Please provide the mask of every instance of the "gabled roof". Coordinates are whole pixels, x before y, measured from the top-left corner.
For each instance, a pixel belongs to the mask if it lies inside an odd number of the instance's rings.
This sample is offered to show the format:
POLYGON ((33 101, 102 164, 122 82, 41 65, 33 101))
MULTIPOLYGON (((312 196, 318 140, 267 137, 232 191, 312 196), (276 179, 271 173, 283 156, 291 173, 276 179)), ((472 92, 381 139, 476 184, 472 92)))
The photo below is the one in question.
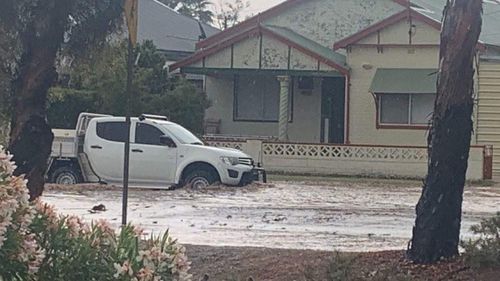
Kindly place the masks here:
MULTIPOLYGON (((286 1, 240 23, 217 34, 197 43, 196 46, 199 49, 205 48, 237 34, 247 29, 249 29, 264 21, 285 11, 299 4, 310 0, 286 0, 286 1)), ((500 24, 500 0, 484 0, 483 29, 480 40, 488 44, 500 46, 500 32, 497 31, 500 24)), ((447 0, 391 0, 405 7, 411 7, 413 11, 418 13, 418 14, 434 21, 433 25, 440 24, 442 17, 442 12, 447 0)))
POLYGON ((170 66, 170 71, 173 71, 179 68, 188 66, 222 50, 236 43, 251 37, 262 34, 267 35, 295 49, 320 61, 325 64, 330 66, 346 76, 350 72, 346 64, 346 56, 336 53, 329 49, 286 28, 274 26, 265 26, 260 24, 249 29, 218 44, 199 51, 193 55, 170 66))
POLYGON ((148 40, 152 40, 159 49, 165 51, 172 51, 187 52, 191 53, 195 51, 195 45, 200 39, 201 32, 202 27, 207 36, 211 36, 221 31, 214 27, 202 23, 200 28, 199 22, 192 18, 180 14, 157 0, 139 0, 138 35, 139 41, 148 40))
POLYGON ((325 63, 334 62, 340 66, 345 67, 347 66, 346 61, 346 57, 343 55, 333 51, 330 49, 325 47, 320 44, 301 35, 287 28, 276 26, 268 25, 264 25, 263 29, 271 32, 273 37, 279 37, 284 41, 293 47, 311 55, 312 56, 320 59, 321 60, 325 60, 325 63))
POLYGON ((204 40, 197 43, 195 48, 200 49, 205 48, 226 38, 235 35, 243 30, 255 27, 263 21, 284 11, 298 4, 308 0, 287 0, 279 4, 242 22, 219 33, 204 40))
MULTIPOLYGON (((407 10, 402 11, 387 18, 362 30, 343 39, 335 43, 333 47, 334 50, 337 50, 341 48, 345 48, 350 45, 354 44, 359 41, 387 27, 397 23, 403 20, 412 18, 423 22, 440 31, 442 25, 441 21, 431 17, 423 13, 422 7, 414 5, 412 0, 412 3, 407 10)), ((477 48, 483 52, 486 48, 485 44, 480 40, 477 45, 477 48)), ((404 2, 407 0, 395 0, 396 3, 404 2)), ((442 0, 426 0, 429 1, 444 1, 442 0)), ((500 1, 500 0, 489 0, 492 1, 500 1)), ((500 8, 498 12, 500 15, 500 8)), ((420 1, 426 1, 424 0, 417 0, 420 1)), ((499 27, 500 25, 500 19, 499 21, 499 27)))
POLYGON ((341 40, 335 43, 333 47, 334 50, 337 50, 341 48, 344 48, 357 42, 387 27, 406 19, 413 18, 419 20, 428 24, 437 30, 441 30, 441 23, 416 11, 412 9, 404 10, 385 19, 364 29, 341 40))
MULTIPOLYGON (((500 46, 500 0, 483 0, 483 22, 482 31, 479 39, 486 44, 500 46)), ((443 11, 447 0, 412 0, 412 5, 421 13, 439 22, 441 22, 443 11)))

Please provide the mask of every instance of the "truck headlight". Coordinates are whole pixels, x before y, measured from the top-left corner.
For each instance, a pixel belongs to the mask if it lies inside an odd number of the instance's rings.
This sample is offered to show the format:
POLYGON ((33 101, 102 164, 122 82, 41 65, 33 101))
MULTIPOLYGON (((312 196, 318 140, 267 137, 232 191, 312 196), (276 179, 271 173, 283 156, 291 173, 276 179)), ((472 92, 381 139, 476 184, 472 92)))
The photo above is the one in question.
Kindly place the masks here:
POLYGON ((239 159, 237 157, 233 157, 223 156, 219 158, 221 159, 221 161, 227 165, 231 165, 233 166, 238 164, 239 163, 239 159))

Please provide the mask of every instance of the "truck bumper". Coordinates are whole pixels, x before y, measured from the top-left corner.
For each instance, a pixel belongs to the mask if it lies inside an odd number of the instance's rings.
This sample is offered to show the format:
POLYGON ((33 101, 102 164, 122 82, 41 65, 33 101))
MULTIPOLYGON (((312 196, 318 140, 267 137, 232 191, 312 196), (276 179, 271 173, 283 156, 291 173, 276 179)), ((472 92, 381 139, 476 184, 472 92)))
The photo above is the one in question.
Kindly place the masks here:
POLYGON ((261 168, 255 168, 250 171, 246 172, 244 172, 241 178, 239 186, 243 186, 249 184, 255 181, 260 181, 264 183, 267 183, 267 175, 265 170, 261 168))
POLYGON ((255 167, 247 166, 243 165, 229 166, 223 165, 225 166, 219 167, 219 173, 221 177, 221 181, 223 184, 235 186, 243 186, 251 183, 255 181, 259 181, 266 182, 267 178, 266 173, 264 169, 255 167))

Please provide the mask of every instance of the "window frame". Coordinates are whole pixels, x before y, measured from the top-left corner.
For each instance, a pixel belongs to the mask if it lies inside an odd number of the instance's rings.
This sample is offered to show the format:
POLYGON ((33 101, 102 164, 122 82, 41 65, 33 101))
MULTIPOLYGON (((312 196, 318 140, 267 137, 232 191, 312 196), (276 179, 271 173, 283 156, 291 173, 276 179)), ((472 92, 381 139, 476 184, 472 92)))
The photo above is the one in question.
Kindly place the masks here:
MULTIPOLYGON (((114 140, 106 138, 99 134, 99 129, 100 125, 107 125, 112 123, 116 124, 120 124, 125 126, 125 131, 126 129, 125 135, 127 131, 127 130, 125 121, 101 121, 96 123, 95 132, 97 137, 102 140, 109 142, 115 143, 122 144, 126 142, 126 137, 123 141, 119 140, 114 140)), ((128 137, 130 141, 130 130, 129 132, 129 136, 128 137)))
MULTIPOLYGON (((238 91, 239 81, 240 75, 236 74, 233 77, 233 122, 237 122, 260 123, 279 123, 279 105, 278 108, 278 118, 275 120, 251 119, 247 119, 238 117, 238 91)), ((294 101, 295 82, 295 78, 292 76, 290 77, 289 96, 290 109, 289 116, 289 123, 293 123, 294 101)), ((276 77, 276 81, 278 81, 277 79, 276 77)), ((263 100, 263 104, 265 104, 263 100)))
POLYGON ((133 143, 137 145, 156 146, 166 146, 159 143, 160 138, 159 140, 158 138, 158 144, 141 143, 137 142, 138 132, 138 128, 141 126, 149 126, 154 128, 163 134, 161 135, 171 137, 162 130, 154 125, 141 122, 137 122, 135 125, 133 143))
POLYGON ((376 129, 397 129, 420 130, 428 130, 431 126, 430 122, 427 124, 412 124, 412 114, 413 100, 413 96, 417 96, 425 93, 375 93, 376 105, 376 129), (382 109, 382 96, 389 96, 392 95, 408 95, 408 124, 388 123, 381 123, 382 109))

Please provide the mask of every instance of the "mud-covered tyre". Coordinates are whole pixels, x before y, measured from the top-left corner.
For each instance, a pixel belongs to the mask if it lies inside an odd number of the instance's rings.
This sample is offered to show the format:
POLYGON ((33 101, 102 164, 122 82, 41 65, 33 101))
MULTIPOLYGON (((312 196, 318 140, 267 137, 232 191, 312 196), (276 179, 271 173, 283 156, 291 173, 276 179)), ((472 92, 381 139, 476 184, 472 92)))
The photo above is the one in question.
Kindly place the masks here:
POLYGON ((78 170, 74 168, 69 166, 64 166, 66 167, 62 167, 55 169, 53 173, 51 174, 50 181, 52 183, 64 185, 72 185, 80 183, 83 181, 80 174, 78 170))
POLYGON ((190 188, 197 189, 202 189, 207 187, 213 184, 217 181, 217 175, 214 174, 214 172, 204 169, 200 169, 198 170, 193 170, 188 173, 185 179, 185 186, 190 188))

